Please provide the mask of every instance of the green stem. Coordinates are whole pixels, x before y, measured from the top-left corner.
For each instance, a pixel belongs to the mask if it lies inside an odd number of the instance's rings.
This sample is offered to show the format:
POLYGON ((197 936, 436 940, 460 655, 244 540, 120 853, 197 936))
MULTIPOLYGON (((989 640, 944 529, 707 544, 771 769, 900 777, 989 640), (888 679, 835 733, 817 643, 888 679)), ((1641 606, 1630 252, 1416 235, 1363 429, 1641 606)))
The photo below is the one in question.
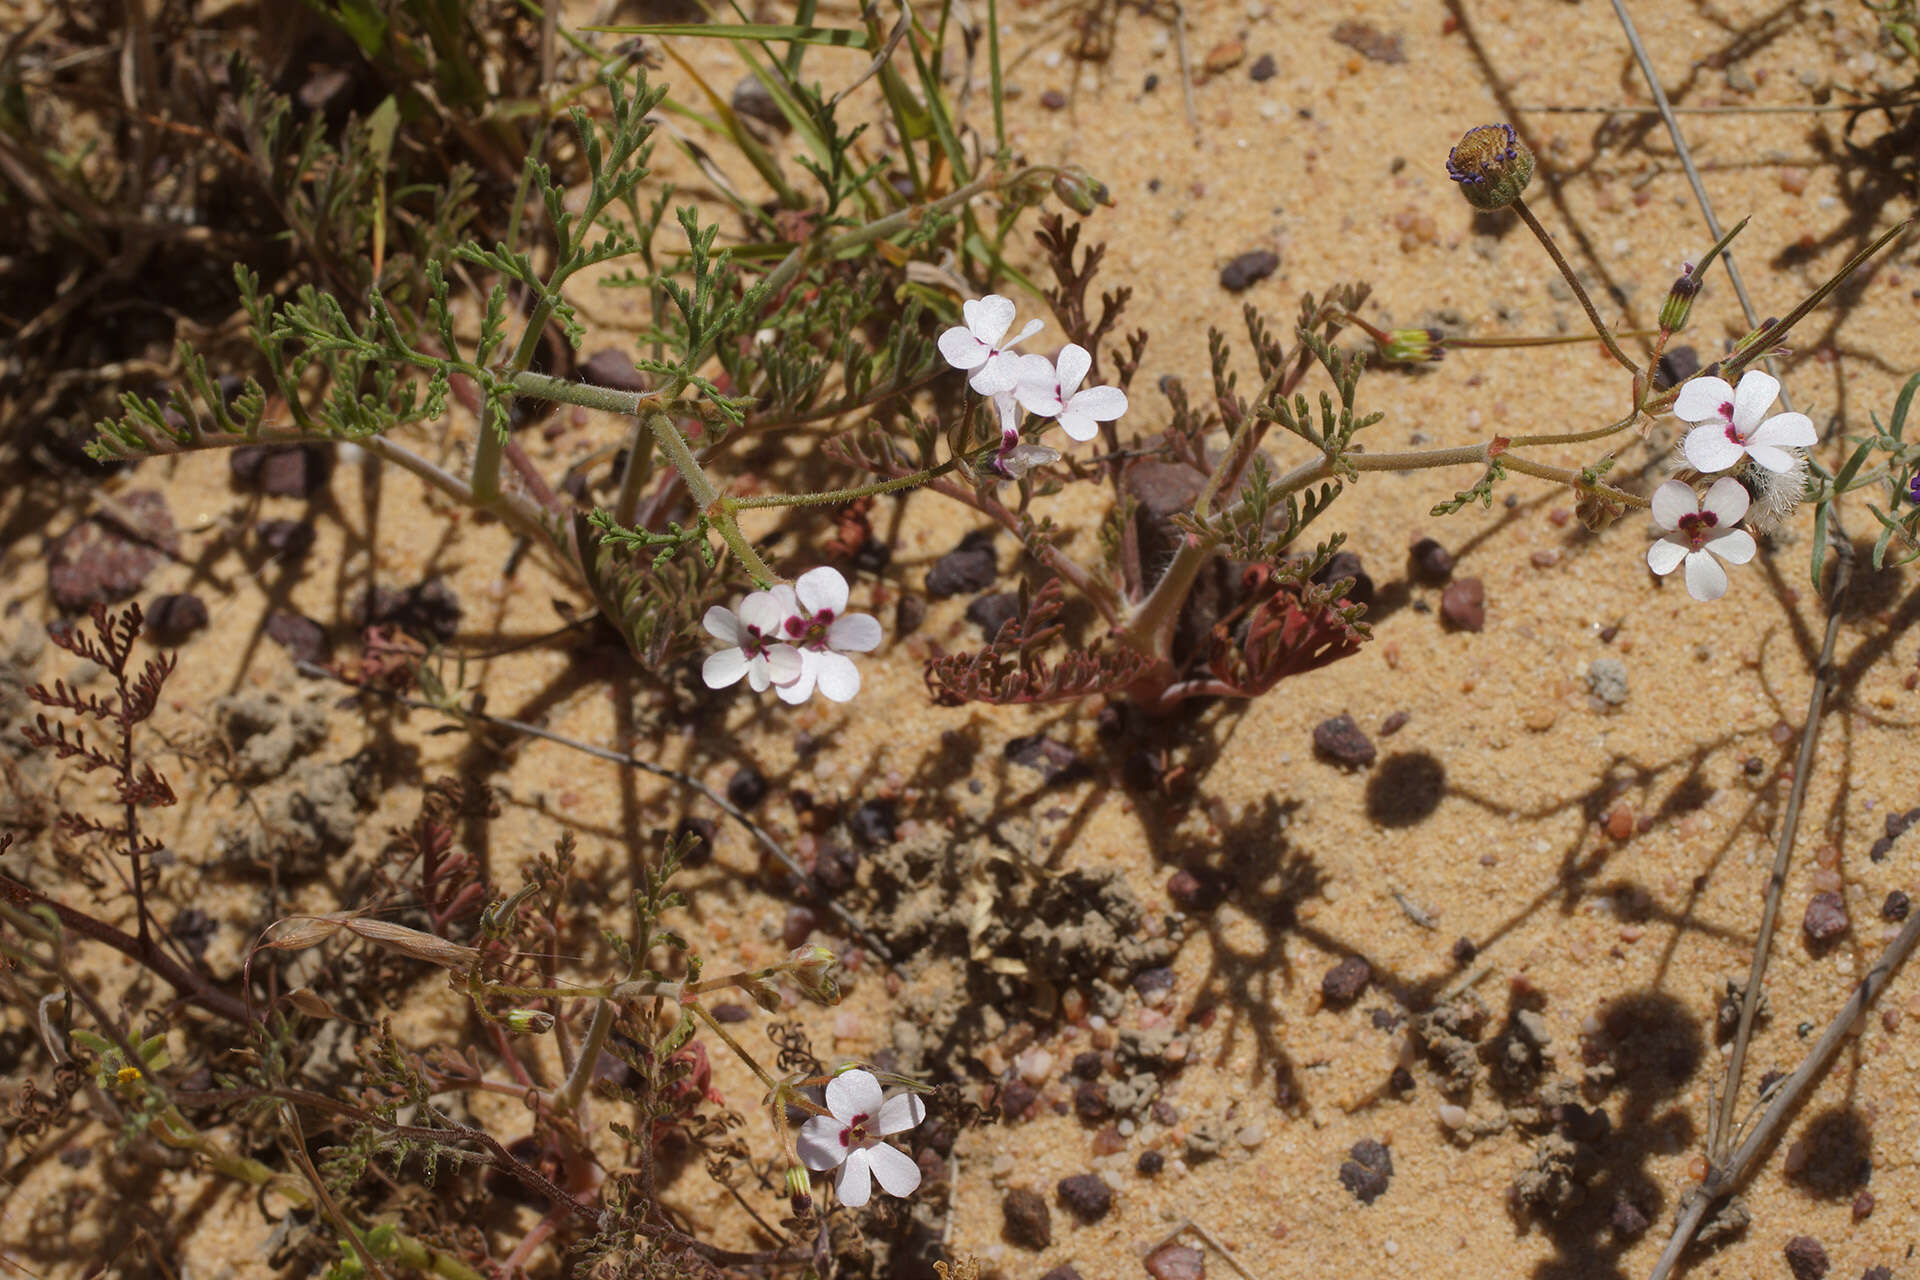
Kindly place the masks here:
POLYGON ((1551 236, 1523 200, 1516 197, 1511 206, 1538 238, 1580 302, 1595 330, 1617 362, 1630 372, 1638 374, 1641 370, 1620 348, 1611 331, 1601 319, 1586 290, 1551 236))
POLYGON ((850 502, 866 497, 883 495, 924 484, 953 470, 962 460, 957 456, 932 467, 900 477, 867 485, 793 495, 776 494, 742 498, 723 497, 720 501, 721 509, 728 511, 828 504, 850 502))
POLYGON ((697 509, 708 518, 746 569, 758 588, 766 589, 778 581, 778 577, 764 562, 741 531, 737 522, 695 456, 681 432, 664 413, 654 412, 647 416, 647 426, 660 446, 681 476, 697 509))
POLYGON ((725 1043, 754 1073, 764 1086, 770 1091, 777 1090, 777 1084, 745 1049, 703 1006, 697 1003, 690 1003, 685 1006, 725 1043))

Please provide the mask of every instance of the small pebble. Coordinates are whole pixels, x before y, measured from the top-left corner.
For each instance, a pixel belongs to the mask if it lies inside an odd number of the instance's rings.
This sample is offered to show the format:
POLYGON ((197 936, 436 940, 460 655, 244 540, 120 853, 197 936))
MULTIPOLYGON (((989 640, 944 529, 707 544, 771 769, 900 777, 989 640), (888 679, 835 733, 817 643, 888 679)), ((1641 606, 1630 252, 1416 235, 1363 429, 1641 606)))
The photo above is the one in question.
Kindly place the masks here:
POLYGON ((1370 1139, 1363 1139, 1350 1149, 1349 1159, 1341 1165, 1338 1176, 1342 1186, 1364 1204, 1371 1204, 1387 1190, 1393 1173, 1392 1159, 1387 1146, 1370 1139))
POLYGON ((1205 1255, 1197 1248, 1170 1242, 1156 1249, 1142 1261, 1146 1271, 1156 1280, 1205 1280, 1205 1255))
POLYGON ((1605 820, 1605 827, 1608 835, 1616 841, 1624 841, 1634 833, 1636 825, 1634 813, 1630 806, 1623 803, 1614 806, 1608 813, 1605 820))
POLYGON ((1056 111, 1064 108, 1069 104, 1065 93, 1057 89, 1047 89, 1040 95, 1039 102, 1042 107, 1048 110, 1056 111))
POLYGON ((1894 922, 1905 921, 1910 911, 1910 900, 1907 894, 1899 890, 1889 891, 1881 909, 1881 914, 1886 920, 1894 922))
POLYGON ((1272 54, 1262 54, 1255 60, 1250 69, 1248 77, 1255 82, 1263 82, 1272 78, 1277 74, 1277 67, 1272 54))
POLYGON ((1083 1223, 1093 1223, 1105 1218, 1112 1208, 1113 1190, 1097 1173, 1085 1173, 1061 1179, 1057 1185, 1057 1193, 1061 1203, 1083 1223))
POLYGON ((1476 633, 1483 630, 1485 619, 1485 588, 1479 578, 1464 578, 1449 583, 1442 594, 1441 612, 1446 624, 1456 630, 1476 633))
POLYGON ((1796 1280, 1820 1280, 1828 1274, 1831 1265, 1827 1253, 1819 1241, 1810 1236, 1801 1235, 1791 1238, 1785 1247, 1784 1253, 1788 1268, 1796 1280))
POLYGON ((1452 575, 1455 560, 1443 545, 1431 537, 1424 537, 1414 543, 1410 550, 1409 557, 1414 576, 1424 582, 1435 584, 1443 583, 1452 575))
POLYGON ((1364 992, 1372 978, 1371 968, 1366 960, 1358 956, 1350 956, 1341 960, 1326 972, 1321 983, 1321 993, 1328 1004, 1342 1006, 1350 1004, 1364 992))
POLYGON ((1203 64, 1210 74, 1219 74, 1231 69, 1245 59, 1246 53, 1245 45, 1237 40, 1230 40, 1214 46, 1207 54, 1203 64))
POLYGON ((1312 738, 1316 754, 1353 769, 1372 765, 1378 750, 1349 714, 1343 713, 1319 723, 1313 731, 1312 738))
POLYGON ((1052 1244, 1051 1214, 1046 1199, 1039 1193, 1025 1186, 1007 1189, 1002 1199, 1003 1235, 1008 1241, 1020 1247, 1036 1251, 1044 1250, 1052 1244))
POLYGON ((1382 722, 1379 731, 1380 736, 1385 737, 1394 735, 1409 722, 1411 717, 1409 712, 1405 710, 1396 710, 1388 715, 1382 722))
POLYGON ((1814 895, 1809 901, 1803 920, 1803 930, 1809 940, 1818 943, 1829 941, 1846 932, 1850 923, 1844 899, 1838 892, 1821 892, 1814 895))
POLYGON ((1627 700, 1629 692, 1627 666, 1620 658, 1602 657, 1593 660, 1588 666, 1586 681, 1590 695, 1607 705, 1617 707, 1623 705, 1627 700))
POLYGON ((1253 250, 1241 254, 1232 259, 1220 272, 1219 281, 1222 287, 1233 293, 1244 292, 1255 284, 1271 275, 1277 270, 1280 260, 1278 254, 1269 250, 1253 250))

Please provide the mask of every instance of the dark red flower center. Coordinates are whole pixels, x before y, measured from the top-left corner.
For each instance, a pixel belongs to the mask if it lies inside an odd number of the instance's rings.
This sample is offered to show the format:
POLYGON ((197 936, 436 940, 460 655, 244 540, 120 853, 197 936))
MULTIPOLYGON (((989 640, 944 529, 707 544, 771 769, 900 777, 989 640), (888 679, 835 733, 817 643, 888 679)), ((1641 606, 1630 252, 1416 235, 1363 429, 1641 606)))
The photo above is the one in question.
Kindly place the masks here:
POLYGON ((1687 540, 1691 548, 1696 551, 1701 549, 1718 523, 1717 515, 1710 511, 1701 511, 1696 513, 1681 516, 1678 522, 1678 530, 1687 540))
POLYGON ((823 609, 811 615, 789 617, 785 624, 788 636, 795 645, 816 650, 827 648, 827 633, 835 617, 833 609, 823 609))
POLYGON ((847 1121, 840 1134, 840 1141, 843 1146, 850 1149, 867 1141, 866 1124, 870 1118, 867 1113, 859 1113, 847 1121))

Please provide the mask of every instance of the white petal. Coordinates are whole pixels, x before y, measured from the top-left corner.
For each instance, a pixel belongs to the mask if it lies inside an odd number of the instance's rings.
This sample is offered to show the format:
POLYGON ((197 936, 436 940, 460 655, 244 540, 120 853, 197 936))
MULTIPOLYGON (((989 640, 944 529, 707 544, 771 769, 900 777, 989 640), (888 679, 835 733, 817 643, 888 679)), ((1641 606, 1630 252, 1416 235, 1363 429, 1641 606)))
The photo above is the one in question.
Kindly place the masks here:
POLYGON ((1718 423, 1709 423, 1690 430, 1683 443, 1682 450, 1689 463, 1697 470, 1709 474, 1727 469, 1737 464, 1745 452, 1741 445, 1728 438, 1726 428, 1718 423))
POLYGON ((1690 595, 1696 600, 1707 602, 1719 599, 1726 592, 1728 581, 1725 572, 1714 558, 1704 551, 1688 552, 1685 561, 1685 582, 1690 595))
POLYGON ((1750 504, 1750 496, 1745 486, 1732 477, 1722 477, 1709 487, 1700 502, 1700 511, 1713 513, 1720 528, 1730 528, 1738 523, 1745 515, 1750 504))
POLYGON ((787 618, 792 611, 784 596, 771 591, 761 591, 750 594, 742 603, 740 609, 740 620, 743 625, 754 628, 763 636, 780 634, 787 618))
POLYGON ((1059 393, 1063 398, 1071 398, 1091 367, 1092 361, 1090 352, 1076 344, 1069 343, 1058 355, 1057 362, 1059 393))
POLYGON ((807 1120, 802 1126, 797 1139, 798 1154, 807 1168, 818 1171, 837 1167, 847 1159, 848 1149, 843 1140, 845 1125, 829 1116, 816 1116, 807 1120))
POLYGON ((965 324, 977 340, 991 347, 997 347, 1013 321, 1015 314, 1015 305, 1010 299, 1000 295, 988 295, 980 299, 963 301, 962 313, 965 324))
POLYGON ((1002 351, 995 354, 976 369, 969 379, 969 386, 977 393, 983 396, 993 396, 1015 389, 1018 383, 1018 366, 1019 356, 1012 352, 1002 351))
POLYGON ((922 1177, 917 1162, 902 1151, 881 1143, 865 1151, 874 1176, 886 1192, 897 1197, 909 1196, 918 1186, 922 1177))
POLYGON ((883 1100, 883 1093, 879 1080, 870 1072, 860 1068, 840 1073, 827 1083, 825 1093, 826 1106, 833 1115, 845 1123, 862 1116, 870 1120, 878 1116, 883 1100))
POLYGON ((709 655, 703 663, 702 678, 707 687, 717 689, 728 687, 738 682, 748 671, 748 661, 740 648, 733 647, 719 650, 709 655))
POLYGON ((888 1135, 909 1129, 920 1123, 925 1117, 925 1106, 919 1096, 907 1091, 886 1100, 879 1111, 877 1124, 871 1131, 879 1135, 888 1135))
POLYGON ((814 670, 810 659, 812 654, 802 652, 802 666, 799 674, 789 682, 775 685, 775 692, 782 701, 791 705, 800 705, 809 700, 814 690, 816 679, 814 670))
POLYGON ((1125 414, 1128 404, 1125 392, 1116 387, 1098 386, 1080 391, 1072 397, 1069 406, 1075 413, 1083 413, 1097 420, 1104 421, 1116 419, 1125 414))
POLYGON ((802 652, 793 646, 786 644, 776 644, 768 647, 764 660, 767 664, 769 680, 776 686, 789 684, 799 678, 804 664, 802 652))
POLYGON ((842 1203, 851 1208, 857 1208, 865 1205, 870 1197, 869 1150, 862 1149, 850 1152, 837 1177, 836 1191, 842 1203))
POLYGON ((1729 563, 1744 564, 1753 559, 1757 549, 1754 537, 1744 529, 1731 529, 1710 539, 1705 548, 1729 563))
POLYGON ((1793 469, 1796 461, 1794 454, 1786 450, 1767 445, 1750 445, 1746 449, 1747 454, 1756 465, 1777 474, 1783 474, 1793 469))
POLYGON ((831 701, 847 702, 857 695, 861 684, 859 670, 852 660, 839 653, 814 651, 808 654, 810 666, 816 677, 819 691, 831 701))
POLYGON ((717 605, 709 608, 703 618, 703 625, 709 634, 729 645, 737 645, 740 639, 738 619, 732 611, 717 605))
POLYGON ((837 616, 845 610, 850 595, 846 579, 832 567, 822 566, 808 571, 797 579, 794 585, 795 595, 808 614, 830 611, 837 616))
POLYGON ((1687 549, 1684 544, 1668 538, 1663 538, 1654 542, 1648 549, 1647 560, 1649 568, 1658 575, 1665 576, 1678 567, 1687 554, 1687 549))
POLYGON ((1683 420, 1691 422, 1729 422, 1730 414, 1722 407, 1732 405, 1735 399, 1733 387, 1723 379, 1709 376, 1696 378, 1688 382, 1681 388, 1673 407, 1674 414, 1683 420))
POLYGON ((1691 486, 1680 480, 1669 480, 1660 485, 1652 495, 1650 503, 1652 517, 1661 528, 1671 530, 1678 529, 1681 517, 1696 514, 1699 509, 1698 500, 1691 486))
POLYGON ((992 348, 981 342, 964 326, 956 326, 943 331, 936 343, 942 355, 952 367, 964 370, 972 370, 984 363, 992 352, 992 348))
POLYGON ((1741 379, 1734 396, 1733 422, 1743 436, 1752 432, 1778 397, 1780 385, 1777 379, 1760 370, 1749 370, 1741 379))
POLYGON ((1098 425, 1094 418, 1072 410, 1062 411, 1058 419, 1059 424, 1070 438, 1078 442, 1087 442, 1092 440, 1098 435, 1098 425))
POLYGON ((770 664, 766 656, 757 654, 747 661, 747 677, 750 688, 756 693, 763 692, 772 684, 770 664))
POLYGON ((869 652, 878 646, 884 637, 881 624, 870 615, 855 613, 839 618, 828 628, 827 643, 832 649, 844 652, 869 652))
POLYGON ((1039 331, 1043 327, 1043 323, 1037 319, 1032 319, 1027 322, 1017 334, 1010 338, 1001 341, 998 345, 1003 352, 1009 350, 1039 331))
POLYGON ((1817 443, 1818 435, 1812 420, 1805 414, 1791 412, 1774 415, 1746 436, 1749 445, 1763 445, 1793 448, 1807 448, 1817 443))
POLYGON ((1003 436, 1017 436, 1019 414, 1019 402, 1015 390, 1010 390, 993 396, 992 401, 999 415, 1001 429, 1003 436))

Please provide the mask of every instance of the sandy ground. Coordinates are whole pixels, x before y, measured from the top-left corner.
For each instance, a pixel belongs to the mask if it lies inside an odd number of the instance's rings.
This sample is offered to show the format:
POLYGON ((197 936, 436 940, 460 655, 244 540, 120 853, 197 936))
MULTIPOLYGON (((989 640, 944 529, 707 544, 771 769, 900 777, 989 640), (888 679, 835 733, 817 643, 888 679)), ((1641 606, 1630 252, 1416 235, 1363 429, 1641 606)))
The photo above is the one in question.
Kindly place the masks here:
MULTIPOLYGON (((1248 706, 1218 706, 1167 731, 1205 802, 1183 810, 1129 795, 1088 707, 1037 712, 928 706, 917 656, 974 643, 962 600, 935 602, 919 633, 882 649, 850 709, 718 698, 681 723, 651 691, 549 645, 468 666, 490 707, 596 743, 623 743, 720 786, 746 760, 774 781, 768 825, 795 835, 786 787, 845 801, 895 794, 912 829, 1022 827, 1050 869, 1116 869, 1151 914, 1175 915, 1164 886, 1178 865, 1226 859, 1238 878, 1225 906, 1182 921, 1172 996, 1158 1010, 1129 993, 1117 1028, 1171 1021, 1186 1055, 1160 1096, 1175 1109, 1140 1121, 1117 1152, 1095 1154, 1098 1126, 1053 1109, 1072 1089, 1048 1072, 1032 1119, 966 1136, 956 1149, 949 1243, 1022 1280, 1068 1264, 1089 1280, 1142 1275, 1140 1255, 1190 1221, 1208 1235, 1210 1274, 1597 1277, 1643 1275, 1654 1261, 1702 1136, 1722 1060, 1712 1021, 1723 978, 1745 970, 1804 709, 1822 613, 1807 584, 1805 515, 1710 608, 1647 575, 1642 517, 1594 538, 1566 519, 1569 496, 1516 477, 1492 510, 1426 517, 1472 475, 1367 476, 1334 512, 1387 602, 1362 653, 1248 706), (1537 1141, 1512 1127, 1471 1141, 1441 1125, 1439 1081, 1425 1062, 1395 1091, 1408 1013, 1467 971, 1497 1028, 1522 1006, 1545 1019, 1551 1077, 1581 1080, 1584 1042, 1623 1066, 1587 1202, 1557 1221, 1509 1212, 1509 1190, 1537 1141), (1443 630, 1436 589, 1407 582, 1407 544, 1438 537, 1487 591, 1483 633, 1443 630), (1093 765, 1086 778, 1052 785, 1002 756, 1006 741, 1044 728, 1093 765), (1376 738, 1380 760, 1353 772, 1314 757, 1312 727, 1344 711, 1376 738), (1037 1253, 1003 1239, 1002 1192, 1022 1185, 1054 1202, 1051 1246, 1037 1253), (1369 1206, 1343 1188, 1338 1170, 1361 1139, 1391 1148, 1391 1186, 1369 1206), (1053 1198, 1057 1179, 1091 1170, 1115 1188, 1111 1215, 1083 1226, 1053 1198), (1372 965, 1373 987, 1348 1008, 1321 1007, 1321 975, 1351 954, 1372 965), (954 733, 975 744, 969 786, 925 784, 954 733), (1630 691, 1618 707, 1589 696, 1594 660, 1623 661, 1630 691), (1625 1236, 1611 1206, 1624 1194, 1653 1224, 1625 1236), (1213 1159, 1186 1158, 1195 1132, 1226 1135, 1213 1159), (1617 805, 1638 819, 1624 840, 1602 828, 1617 805), (1168 1161, 1154 1178, 1135 1170, 1149 1150, 1168 1161)), ((1678 265, 1710 242, 1658 117, 1547 113, 1538 108, 1648 101, 1609 7, 1553 1, 1189 5, 1193 59, 1238 40, 1245 58, 1194 88, 1199 135, 1187 124, 1168 24, 1123 11, 1105 63, 1060 58, 1070 37, 1051 9, 1017 8, 1009 140, 1031 158, 1083 164, 1116 194, 1085 234, 1110 245, 1102 283, 1136 288, 1129 320, 1153 331, 1127 427, 1164 422, 1163 373, 1204 389, 1209 325, 1243 340, 1242 303, 1285 321, 1302 291, 1366 279, 1376 323, 1446 323, 1470 334, 1575 332, 1584 321, 1525 229, 1472 214, 1441 167, 1449 145, 1470 125, 1511 117, 1541 156, 1532 203, 1624 325, 1648 325, 1678 265), (1263 247, 1280 253, 1278 273, 1236 298, 1216 278, 1231 256, 1263 247), (1343 20, 1398 38, 1403 61, 1384 61, 1331 38, 1343 20)), ((144 466, 111 488, 161 487, 187 546, 142 591, 198 590, 215 625, 183 650, 167 732, 202 731, 211 698, 249 688, 320 698, 258 629, 273 608, 337 620, 370 574, 395 585, 442 573, 465 605, 461 641, 490 647, 552 629, 557 587, 536 563, 503 580, 507 535, 454 519, 410 479, 346 464, 315 506, 235 496, 219 455, 144 466), (321 536, 308 573, 283 574, 239 553, 232 531, 265 515, 313 516, 321 536)), ((1882 944, 1881 900, 1915 884, 1916 836, 1869 861, 1885 815, 1920 805, 1914 770, 1916 580, 1911 572, 1866 581, 1839 640, 1840 690, 1826 724, 1748 1080, 1793 1064, 1882 944), (1820 847, 1836 849, 1853 931, 1817 955, 1798 930, 1820 847)), ((1843 1055, 1746 1197, 1754 1224, 1690 1275, 1782 1276, 1788 1237, 1817 1236, 1841 1277, 1905 1262, 1916 1240, 1916 987, 1909 973, 1843 1055)), ((1840 114, 1684 116, 1688 138, 1721 218, 1753 214, 1740 257, 1761 313, 1780 313, 1913 203, 1912 170, 1875 167, 1842 148, 1840 114)), ((1644 37, 1675 101, 1694 107, 1789 104, 1910 80, 1857 5, 1638 4, 1644 37)), ((1369 375, 1362 406, 1385 411, 1371 447, 1446 446, 1534 429, 1576 429, 1616 417, 1629 389, 1595 346, 1454 354, 1436 369, 1369 375)), ((554 745, 527 743, 498 763, 503 809, 477 853, 504 875, 568 824, 589 864, 619 868, 698 803, 554 745)), ((1782 376, 1827 443, 1881 413, 1920 358, 1920 255, 1908 244, 1800 330, 1782 376)), ((724 825, 713 864, 690 877, 686 932, 708 955, 750 965, 778 954, 786 902, 755 889, 756 850, 724 825)), ((103 1195, 65 1225, 72 1171, 48 1158, 15 1166, 4 1209, 8 1250, 42 1275, 128 1225, 103 1195)), ((192 1172, 161 1173, 142 1213, 198 1218, 179 1274, 254 1275, 266 1226, 250 1199, 192 1172)), ((315 753, 332 760, 390 733, 428 778, 481 767, 464 736, 426 737, 436 719, 339 711, 315 753)), ((916 591, 962 530, 937 498, 906 498, 892 567, 855 588, 873 602, 916 591)), ((211 892, 184 866, 165 881, 175 900, 219 903, 210 966, 232 968, 270 903, 260 880, 217 876, 211 892)), ((880 980, 861 977, 842 1012, 805 1014, 821 1053, 864 1056, 887 1047, 894 1014, 880 980)), ((0 604, 9 641, 50 616, 37 536, 0 550, 0 604)), ((236 820, 235 795, 182 759, 183 849, 236 820)), ((743 1246, 756 1234, 695 1171, 666 1190, 669 1203, 743 1246)), ((1731 288, 1716 274, 1687 336, 1708 358, 1743 329, 1731 288)), ((408 1003, 421 1039, 459 1028, 455 997, 428 988, 408 1003)), ((593 350, 632 326, 625 295, 587 296, 593 350)), ((589 414, 534 455, 551 466, 617 429, 589 414)), ((366 840, 412 816, 418 792, 396 786, 360 822, 366 840)), ((1625 450, 1618 473, 1650 488, 1670 435, 1625 450)), ((1055 1064, 1099 1043, 1086 1026, 1040 1033, 1055 1064)), ((1013 1063, 1033 1031, 1019 1023, 966 1066, 1013 1063)), ((277 910, 334 906, 326 876, 283 895, 277 910)), ((717 1054, 719 1089, 748 1112, 757 1089, 717 1054)), ((1474 1123, 1505 1115, 1485 1079, 1464 1102, 1474 1123)), ((512 1134, 514 1105, 474 1106, 512 1134)), ((952 981, 951 966, 926 965, 922 992, 952 981)))

